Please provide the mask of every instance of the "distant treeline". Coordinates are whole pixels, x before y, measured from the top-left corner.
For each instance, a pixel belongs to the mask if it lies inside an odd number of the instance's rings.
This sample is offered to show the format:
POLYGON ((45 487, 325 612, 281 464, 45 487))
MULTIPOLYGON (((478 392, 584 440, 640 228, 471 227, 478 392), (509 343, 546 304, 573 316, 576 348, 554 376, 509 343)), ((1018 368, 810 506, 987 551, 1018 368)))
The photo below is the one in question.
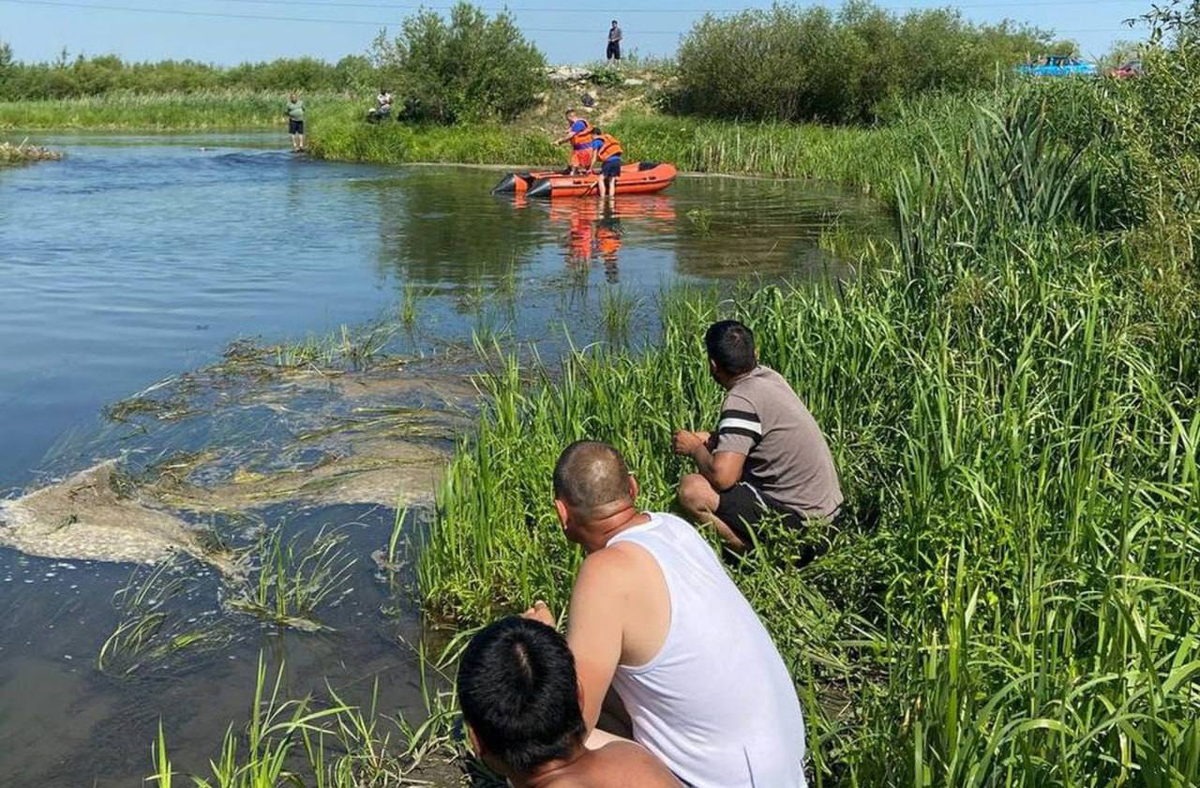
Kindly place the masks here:
POLYGON ((9 45, 0 43, 0 100, 38 100, 102 96, 112 93, 169 93, 209 91, 230 89, 251 90, 355 91, 371 86, 375 70, 367 55, 350 55, 332 63, 309 57, 289 58, 225 67, 189 60, 131 63, 113 55, 69 57, 65 52, 52 62, 28 63, 14 61, 9 45))

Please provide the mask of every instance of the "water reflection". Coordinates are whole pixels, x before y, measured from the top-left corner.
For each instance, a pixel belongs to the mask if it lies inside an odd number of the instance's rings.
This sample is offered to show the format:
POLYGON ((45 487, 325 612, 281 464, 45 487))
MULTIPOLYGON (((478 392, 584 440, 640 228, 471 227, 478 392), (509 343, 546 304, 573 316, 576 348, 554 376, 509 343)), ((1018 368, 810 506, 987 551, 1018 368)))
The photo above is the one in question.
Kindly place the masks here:
MULTIPOLYGON (((627 228, 650 235, 674 236, 676 215, 673 197, 665 195, 627 195, 604 201, 589 198, 552 201, 547 210, 549 223, 557 228, 562 238, 563 258, 570 271, 586 271, 596 262, 602 263, 606 282, 614 283, 620 282, 619 259, 627 228)), ((531 207, 519 196, 514 203, 519 210, 531 207)), ((545 203, 535 203, 534 208, 541 208, 545 203)))

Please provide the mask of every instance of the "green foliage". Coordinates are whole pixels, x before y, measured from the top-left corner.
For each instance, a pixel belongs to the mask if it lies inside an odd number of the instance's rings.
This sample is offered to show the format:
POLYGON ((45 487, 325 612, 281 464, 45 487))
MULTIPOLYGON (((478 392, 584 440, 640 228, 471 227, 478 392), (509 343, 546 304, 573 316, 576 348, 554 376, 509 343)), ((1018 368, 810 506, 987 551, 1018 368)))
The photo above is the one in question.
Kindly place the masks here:
POLYGON ((424 9, 403 21, 400 34, 395 41, 377 40, 375 55, 382 77, 403 95, 406 115, 413 119, 445 124, 461 121, 509 120, 534 103, 536 95, 544 81, 544 58, 534 45, 525 39, 510 13, 503 12, 490 19, 484 11, 465 2, 460 2, 451 9, 448 21, 435 11, 424 9))
POLYGON ((586 437, 611 441, 626 454, 649 509, 670 508, 684 463, 668 451, 672 428, 702 428, 716 419, 722 395, 705 371, 702 330, 713 318, 736 316, 754 328, 761 357, 794 385, 828 434, 847 496, 848 517, 836 528, 807 536, 827 546, 816 563, 795 569, 805 540, 782 535, 734 568, 735 579, 772 632, 802 693, 817 784, 899 786, 1189 785, 1200 766, 1200 555, 1195 548, 1195 523, 1200 521, 1200 294, 1188 257, 1158 237, 1155 225, 1103 232, 1095 227, 1097 161, 1058 138, 1034 93, 1024 90, 966 113, 956 134, 915 141, 912 164, 897 183, 898 238, 893 245, 865 248, 858 278, 832 292, 792 286, 760 288, 730 303, 688 294, 664 302, 662 344, 640 355, 597 347, 571 356, 559 371, 499 364, 484 383, 490 395, 474 436, 461 442, 444 482, 417 570, 429 611, 468 624, 543 598, 562 610, 579 557, 557 529, 550 492, 551 465, 566 442, 586 437))
MULTIPOLYGON (((628 115, 605 125, 622 142, 628 154, 638 160, 672 162, 682 171, 722 173, 749 173, 787 177, 806 177, 839 182, 873 191, 888 183, 895 173, 912 159, 906 131, 891 128, 879 129, 842 128, 774 123, 749 124, 655 115, 628 115)), ((445 162, 560 167, 564 154, 547 133, 483 123, 468 127, 396 124, 370 125, 363 123, 358 108, 347 105, 331 112, 313 113, 308 144, 311 155, 328 159, 395 164, 410 162, 445 162)), ((926 133, 921 128, 910 134, 926 133)), ((0 104, 0 124, 4 115, 0 104)))
POLYGON ((606 88, 610 88, 619 86, 623 84, 625 77, 620 68, 608 65, 604 65, 593 69, 592 68, 588 81, 599 87, 606 88))
POLYGON ((888 99, 914 97, 930 91, 960 91, 992 85, 998 72, 1047 47, 1049 40, 1043 31, 1009 24, 977 25, 965 21, 958 12, 948 9, 911 11, 902 17, 862 0, 850 0, 837 14, 825 8, 776 5, 768 10, 748 10, 732 16, 706 16, 687 34, 678 51, 679 88, 674 103, 682 111, 718 117, 781 121, 816 120, 831 122, 870 121, 877 104, 888 99))
POLYGON ((312 58, 283 58, 268 62, 246 63, 231 67, 222 67, 190 60, 133 63, 112 55, 66 57, 66 53, 56 62, 22 63, 12 61, 10 52, 0 43, 0 100, 39 100, 102 96, 123 93, 189 93, 237 90, 285 93, 293 90, 335 92, 361 91, 374 81, 374 68, 365 56, 348 56, 333 64, 312 58))

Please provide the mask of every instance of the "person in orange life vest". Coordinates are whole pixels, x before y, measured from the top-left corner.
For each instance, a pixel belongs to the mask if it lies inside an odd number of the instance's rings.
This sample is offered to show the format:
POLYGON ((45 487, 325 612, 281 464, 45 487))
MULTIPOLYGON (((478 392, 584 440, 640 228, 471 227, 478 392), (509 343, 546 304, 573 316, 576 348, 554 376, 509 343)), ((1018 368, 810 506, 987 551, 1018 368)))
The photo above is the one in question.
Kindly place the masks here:
POLYGON ((592 156, 593 126, 587 121, 579 117, 574 109, 569 109, 566 113, 569 129, 567 134, 555 141, 556 145, 569 143, 572 147, 572 153, 569 163, 570 174, 577 175, 588 171, 592 163, 592 156))
POLYGON ((611 135, 604 133, 598 127, 593 129, 594 139, 592 143, 592 154, 588 169, 593 169, 597 159, 602 162, 601 171, 599 181, 599 194, 601 198, 615 196, 616 183, 621 171, 623 150, 619 141, 611 135))

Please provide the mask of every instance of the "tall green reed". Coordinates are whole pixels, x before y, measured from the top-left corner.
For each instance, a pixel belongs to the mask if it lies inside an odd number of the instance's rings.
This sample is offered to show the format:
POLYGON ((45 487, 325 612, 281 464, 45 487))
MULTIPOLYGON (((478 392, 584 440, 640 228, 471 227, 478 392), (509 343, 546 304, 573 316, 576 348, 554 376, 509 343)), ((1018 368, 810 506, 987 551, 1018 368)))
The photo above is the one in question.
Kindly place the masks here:
MULTIPOLYGON (((861 249, 864 276, 833 289, 768 286, 742 296, 732 305, 690 295, 666 305, 660 345, 639 356, 600 347, 574 353, 557 369, 498 363, 483 384, 489 396, 475 435, 462 440, 448 471, 418 564, 419 584, 429 612, 466 624, 541 599, 564 606, 579 557, 558 532, 550 498, 551 465, 565 443, 584 437, 611 441, 626 454, 649 508, 668 508, 684 465, 668 451, 672 428, 711 426, 722 395, 706 374, 700 335, 710 319, 731 312, 755 328, 761 359, 791 381, 827 433, 847 495, 848 518, 835 529, 808 536, 824 544, 823 557, 797 570, 802 544, 777 538, 733 568, 736 579, 774 635, 802 691, 818 783, 844 785, 1190 785, 1200 758, 1200 553, 1195 546, 1200 500, 1195 458, 1200 426, 1197 331, 1200 299, 1193 279, 1171 294, 1146 285, 1146 260, 1122 243, 1125 236, 1097 230, 1092 174, 1076 150, 1050 137, 1043 114, 1016 95, 1010 103, 977 109, 964 139, 933 139, 923 146, 895 192, 901 233, 894 247, 861 249)), ((1183 257, 1155 260, 1160 268, 1186 265, 1183 257)))

